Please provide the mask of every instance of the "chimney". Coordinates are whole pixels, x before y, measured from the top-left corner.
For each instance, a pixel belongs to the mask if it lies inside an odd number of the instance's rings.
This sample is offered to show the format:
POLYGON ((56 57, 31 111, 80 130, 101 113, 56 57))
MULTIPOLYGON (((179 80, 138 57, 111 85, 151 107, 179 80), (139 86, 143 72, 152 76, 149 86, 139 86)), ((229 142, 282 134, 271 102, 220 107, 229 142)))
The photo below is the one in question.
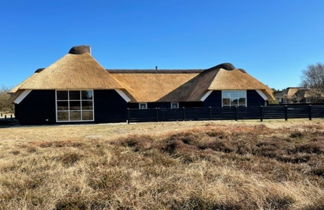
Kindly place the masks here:
POLYGON ((70 49, 69 52, 71 54, 80 54, 89 53, 91 56, 91 50, 90 46, 86 45, 78 45, 80 46, 75 46, 70 49))

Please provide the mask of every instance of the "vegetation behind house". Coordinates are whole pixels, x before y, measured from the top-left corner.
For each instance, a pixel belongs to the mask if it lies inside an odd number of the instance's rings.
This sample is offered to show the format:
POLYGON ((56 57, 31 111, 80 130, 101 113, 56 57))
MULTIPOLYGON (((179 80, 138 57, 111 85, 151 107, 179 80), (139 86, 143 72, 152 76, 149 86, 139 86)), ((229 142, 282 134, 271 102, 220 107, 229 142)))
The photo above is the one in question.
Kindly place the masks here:
POLYGON ((8 93, 9 89, 5 88, 1 88, 0 91, 0 114, 1 112, 6 113, 13 113, 13 105, 11 100, 10 99, 10 95, 8 93))

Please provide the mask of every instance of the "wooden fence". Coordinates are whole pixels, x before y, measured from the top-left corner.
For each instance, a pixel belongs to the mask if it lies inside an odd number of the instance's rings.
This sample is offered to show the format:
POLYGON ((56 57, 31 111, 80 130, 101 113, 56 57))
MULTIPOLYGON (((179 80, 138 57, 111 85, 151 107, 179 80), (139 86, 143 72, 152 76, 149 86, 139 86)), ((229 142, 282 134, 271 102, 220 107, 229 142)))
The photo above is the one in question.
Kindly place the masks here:
POLYGON ((198 120, 230 120, 253 119, 260 119, 261 122, 265 119, 283 119, 287 120, 290 118, 308 118, 310 121, 313 118, 324 118, 324 105, 278 105, 274 106, 248 107, 208 107, 186 108, 172 109, 166 108, 144 109, 127 109, 127 122, 142 122, 165 121, 175 121, 198 120))

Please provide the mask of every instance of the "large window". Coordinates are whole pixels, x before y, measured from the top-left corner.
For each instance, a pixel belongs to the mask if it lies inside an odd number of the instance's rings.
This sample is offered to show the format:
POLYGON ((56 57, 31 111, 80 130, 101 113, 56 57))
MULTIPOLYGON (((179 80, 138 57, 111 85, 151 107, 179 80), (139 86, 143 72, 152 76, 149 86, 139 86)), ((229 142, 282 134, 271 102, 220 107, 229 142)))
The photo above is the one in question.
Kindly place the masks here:
POLYGON ((226 91, 222 91, 222 106, 247 106, 246 91, 247 90, 224 90, 226 91))
POLYGON ((56 91, 56 116, 57 122, 83 121, 92 121, 94 120, 93 95, 93 90, 81 90, 73 91, 75 90, 71 91, 56 91))

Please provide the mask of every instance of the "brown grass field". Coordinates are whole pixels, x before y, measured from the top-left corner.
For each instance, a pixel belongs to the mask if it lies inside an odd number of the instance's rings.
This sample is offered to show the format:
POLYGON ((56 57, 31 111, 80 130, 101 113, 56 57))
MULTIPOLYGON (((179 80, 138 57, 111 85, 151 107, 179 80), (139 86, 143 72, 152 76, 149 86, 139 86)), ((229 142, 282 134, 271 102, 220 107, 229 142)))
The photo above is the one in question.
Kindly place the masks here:
POLYGON ((308 121, 304 119, 287 121, 273 120, 264 122, 250 121, 235 122, 231 121, 179 122, 124 124, 70 125, 50 126, 19 126, 0 129, 0 209, 235 209, 324 209, 324 120, 308 121))

